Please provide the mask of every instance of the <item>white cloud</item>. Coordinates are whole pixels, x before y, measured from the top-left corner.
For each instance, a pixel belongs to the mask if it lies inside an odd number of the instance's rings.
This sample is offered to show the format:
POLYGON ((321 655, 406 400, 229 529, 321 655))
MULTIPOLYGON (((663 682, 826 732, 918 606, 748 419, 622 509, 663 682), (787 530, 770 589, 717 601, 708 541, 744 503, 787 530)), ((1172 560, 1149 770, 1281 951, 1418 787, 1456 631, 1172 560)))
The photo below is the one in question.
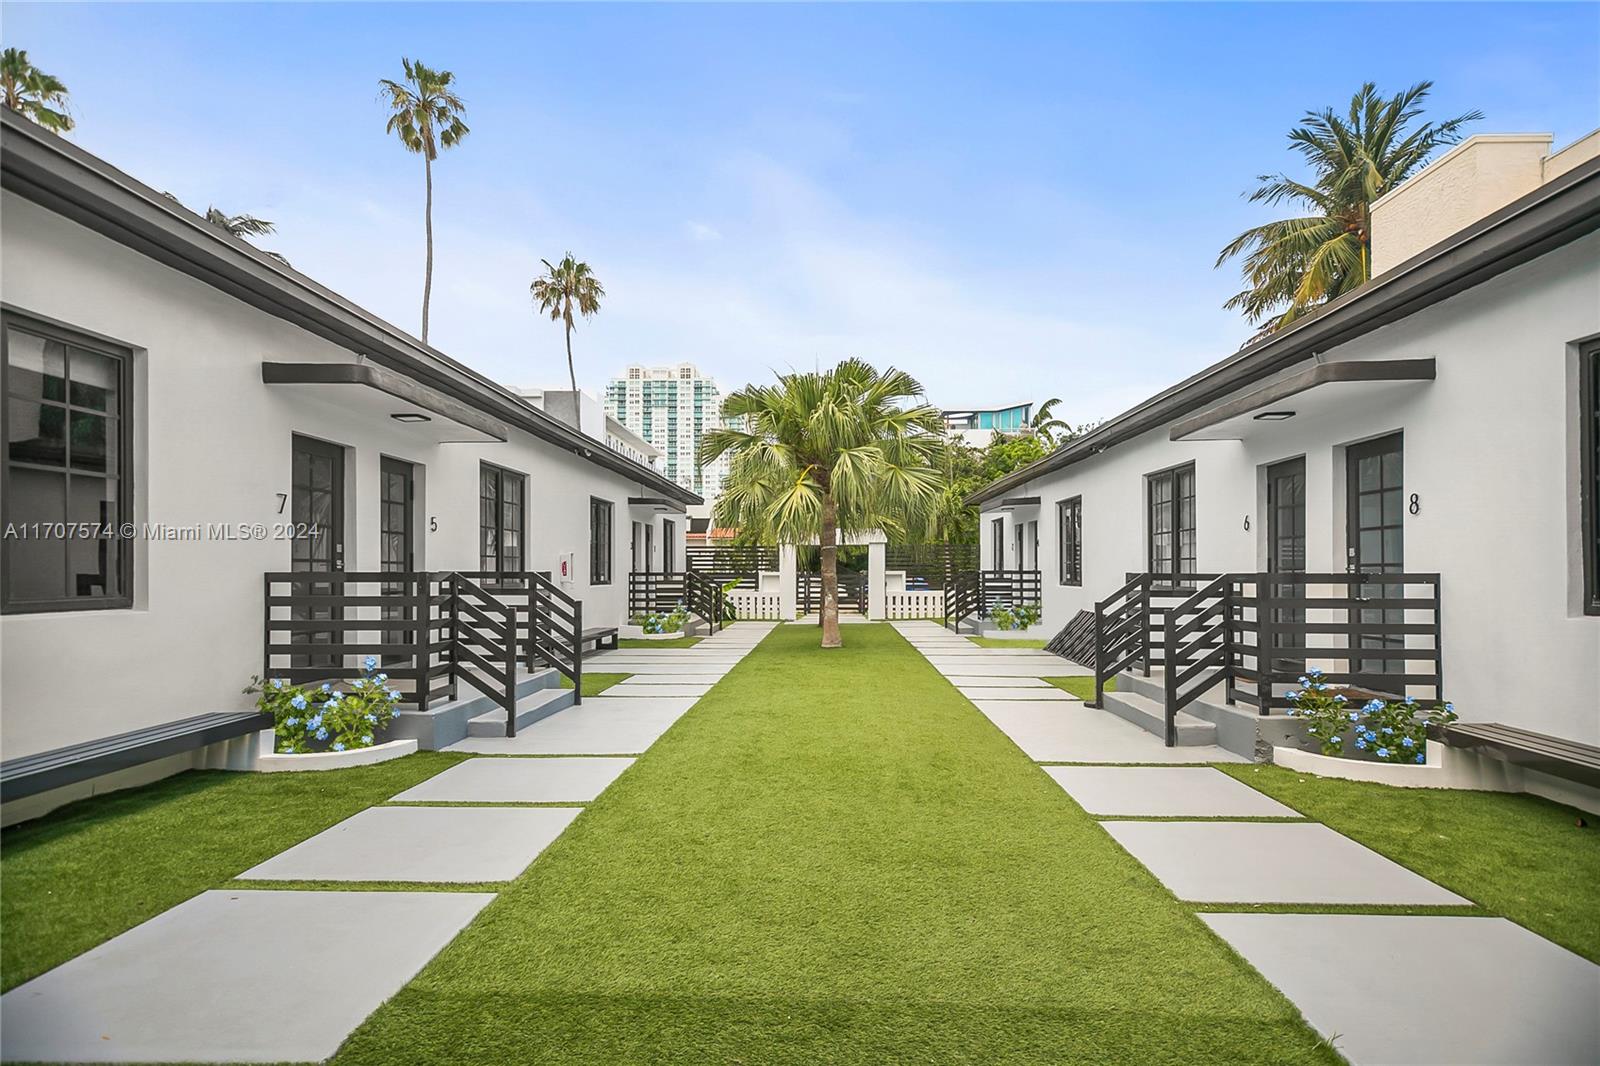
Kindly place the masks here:
POLYGON ((722 240, 722 232, 707 224, 691 220, 685 223, 685 229, 692 240, 699 242, 713 242, 722 240))

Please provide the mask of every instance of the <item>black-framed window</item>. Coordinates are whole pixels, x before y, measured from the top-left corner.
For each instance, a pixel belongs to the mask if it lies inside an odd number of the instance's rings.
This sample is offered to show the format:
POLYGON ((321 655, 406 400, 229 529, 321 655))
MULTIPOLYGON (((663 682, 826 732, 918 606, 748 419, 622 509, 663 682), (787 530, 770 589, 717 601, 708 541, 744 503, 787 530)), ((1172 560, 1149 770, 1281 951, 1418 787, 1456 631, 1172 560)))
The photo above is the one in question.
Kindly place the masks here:
POLYGON ((133 538, 122 535, 122 527, 133 518, 131 464, 132 352, 128 349, 11 311, 0 314, 0 389, 6 398, 0 433, 6 443, 0 483, 0 607, 7 613, 127 608, 132 606, 133 538))
POLYGON ((991 520, 991 545, 992 569, 998 571, 1005 569, 1005 560, 1004 519, 999 516, 991 520))
POLYGON ((1584 542, 1584 609, 1587 614, 1600 615, 1600 340, 1580 348, 1580 460, 1582 523, 1584 542))
POLYGON ((612 532, 613 504, 609 501, 591 497, 590 510, 590 585, 605 585, 612 582, 612 532))
POLYGON ((1197 573, 1195 505, 1195 470, 1193 463, 1147 476, 1148 521, 1148 570, 1159 576, 1176 578, 1197 573))
POLYGON ((488 463, 480 463, 480 569, 487 572, 504 573, 522 572, 525 567, 525 514, 526 476, 488 463))
POLYGON ((1058 539, 1059 583, 1064 586, 1082 586, 1082 500, 1079 496, 1058 502, 1058 539))

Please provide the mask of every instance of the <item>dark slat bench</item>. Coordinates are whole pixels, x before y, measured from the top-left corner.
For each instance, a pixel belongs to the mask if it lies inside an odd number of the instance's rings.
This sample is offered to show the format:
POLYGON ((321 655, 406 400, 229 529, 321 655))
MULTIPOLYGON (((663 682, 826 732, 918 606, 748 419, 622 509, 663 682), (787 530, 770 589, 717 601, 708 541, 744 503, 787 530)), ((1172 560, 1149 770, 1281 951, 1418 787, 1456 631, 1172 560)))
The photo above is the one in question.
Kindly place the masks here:
POLYGON ((618 627, 593 627, 584 629, 580 639, 580 645, 586 648, 592 646, 597 650, 614 650, 618 648, 618 627))
POLYGON ((148 763, 156 760, 274 727, 273 716, 259 711, 209 713, 0 762, 0 801, 10 801, 148 763))
POLYGON ((1479 754, 1552 776, 1600 788, 1600 748, 1519 728, 1496 723, 1452 723, 1439 731, 1438 739, 1451 746, 1472 750, 1479 754))

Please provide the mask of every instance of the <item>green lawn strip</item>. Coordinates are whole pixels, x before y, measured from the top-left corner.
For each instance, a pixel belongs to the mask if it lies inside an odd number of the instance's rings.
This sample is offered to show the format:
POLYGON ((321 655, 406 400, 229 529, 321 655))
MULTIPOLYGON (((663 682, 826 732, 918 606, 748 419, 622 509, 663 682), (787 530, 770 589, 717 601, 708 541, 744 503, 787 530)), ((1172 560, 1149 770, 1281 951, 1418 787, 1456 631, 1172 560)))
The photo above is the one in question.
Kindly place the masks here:
POLYGON ((681 719, 404 990, 366 1021, 336 1056, 342 1064, 650 1061, 660 1063, 1096 1062, 1247 1063, 1338 1062, 1279 994, 1239 959, 886 625, 851 625, 839 650, 822 652, 813 627, 781 626, 681 719))
POLYGON ((619 639, 619 647, 625 649, 648 648, 685 648, 692 647, 701 642, 704 638, 699 636, 682 636, 674 638, 655 640, 632 638, 619 639))
MULTIPOLYGON (((582 695, 586 697, 595 696, 633 675, 629 673, 592 673, 584 672, 582 676, 582 695)), ((562 676, 560 680, 562 688, 571 689, 573 685, 570 678, 562 676)))
POLYGON ((0 985, 8 989, 59 964, 462 760, 463 756, 424 752, 377 765, 333 771, 265 774, 194 770, 145 786, 83 800, 0 833, 0 972, 0 985))
POLYGON ((1042 639, 1010 639, 970 635, 966 638, 980 647, 989 648, 1010 648, 1043 649, 1048 642, 1042 639))
MULTIPOLYGON (((1071 676, 1067 677, 1047 677, 1040 679, 1086 702, 1093 701, 1095 693, 1095 680, 1093 676, 1071 676)), ((1116 691, 1116 678, 1112 677, 1105 682, 1104 691, 1111 692, 1116 691)))
POLYGON ((1579 827, 1575 810, 1531 795, 1435 789, 1414 789, 1310 776, 1274 766, 1222 765, 1219 769, 1494 913, 1506 917, 1595 962, 1600 959, 1600 829, 1579 827))

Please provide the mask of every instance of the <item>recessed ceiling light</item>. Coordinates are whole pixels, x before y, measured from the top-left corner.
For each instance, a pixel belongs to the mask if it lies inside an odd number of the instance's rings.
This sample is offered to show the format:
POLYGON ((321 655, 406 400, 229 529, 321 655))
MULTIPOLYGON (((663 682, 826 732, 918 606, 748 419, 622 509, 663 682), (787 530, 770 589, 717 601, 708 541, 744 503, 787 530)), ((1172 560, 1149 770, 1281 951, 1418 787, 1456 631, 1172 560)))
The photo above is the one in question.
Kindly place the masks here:
POLYGON ((1255 420, 1266 421, 1281 421, 1289 419, 1295 416, 1296 412, 1292 411, 1265 411, 1257 414, 1253 416, 1255 420))
POLYGON ((400 413, 395 413, 390 416, 394 420, 405 423, 419 423, 431 421, 430 416, 415 412, 402 412, 400 413))

